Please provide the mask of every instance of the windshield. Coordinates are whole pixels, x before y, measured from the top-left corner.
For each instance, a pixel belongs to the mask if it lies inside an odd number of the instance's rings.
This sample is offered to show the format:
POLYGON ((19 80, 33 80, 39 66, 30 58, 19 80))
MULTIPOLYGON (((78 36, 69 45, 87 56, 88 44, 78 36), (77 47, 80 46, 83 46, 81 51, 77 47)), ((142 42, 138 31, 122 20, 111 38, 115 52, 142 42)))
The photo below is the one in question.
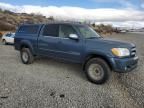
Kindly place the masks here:
POLYGON ((85 26, 76 26, 77 30, 79 30, 79 31, 84 37, 84 38, 88 39, 93 38, 97 38, 102 37, 96 33, 91 27, 85 26))
POLYGON ((8 33, 4 35, 7 37, 14 37, 15 35, 15 33, 8 33))
POLYGON ((12 34, 11 37, 14 38, 15 36, 15 34, 12 34))

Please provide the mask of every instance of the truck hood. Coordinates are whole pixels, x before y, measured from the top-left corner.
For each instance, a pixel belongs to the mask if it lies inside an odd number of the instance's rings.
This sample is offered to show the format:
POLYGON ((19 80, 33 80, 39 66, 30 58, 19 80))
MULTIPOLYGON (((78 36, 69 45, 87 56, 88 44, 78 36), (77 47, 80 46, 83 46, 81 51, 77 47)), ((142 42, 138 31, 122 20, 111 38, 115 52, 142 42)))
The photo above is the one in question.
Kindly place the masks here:
POLYGON ((111 39, 99 38, 95 38, 97 39, 87 39, 86 42, 88 44, 91 46, 93 46, 93 48, 102 48, 106 49, 115 48, 126 48, 131 49, 131 48, 136 46, 132 43, 125 42, 117 40, 111 39))
POLYGON ((99 39, 102 41, 110 45, 114 45, 118 47, 124 47, 128 48, 135 47, 135 45, 133 43, 121 41, 120 40, 108 39, 99 39))

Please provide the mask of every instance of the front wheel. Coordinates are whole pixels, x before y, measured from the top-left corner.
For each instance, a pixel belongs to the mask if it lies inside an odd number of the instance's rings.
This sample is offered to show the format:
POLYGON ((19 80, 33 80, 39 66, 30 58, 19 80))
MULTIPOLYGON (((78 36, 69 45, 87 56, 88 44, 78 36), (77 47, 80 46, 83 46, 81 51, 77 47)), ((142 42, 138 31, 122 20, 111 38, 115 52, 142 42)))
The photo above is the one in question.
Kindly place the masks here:
POLYGON ((25 64, 31 64, 33 62, 34 58, 34 57, 29 48, 22 48, 20 52, 22 62, 25 64))
POLYGON ((102 84, 106 82, 108 80, 110 72, 111 71, 109 66, 108 65, 103 59, 99 58, 95 58, 91 59, 87 62, 85 70, 86 71, 86 75, 89 81, 90 81, 96 84, 102 84))
POLYGON ((5 39, 1 42, 5 45, 7 44, 5 39))

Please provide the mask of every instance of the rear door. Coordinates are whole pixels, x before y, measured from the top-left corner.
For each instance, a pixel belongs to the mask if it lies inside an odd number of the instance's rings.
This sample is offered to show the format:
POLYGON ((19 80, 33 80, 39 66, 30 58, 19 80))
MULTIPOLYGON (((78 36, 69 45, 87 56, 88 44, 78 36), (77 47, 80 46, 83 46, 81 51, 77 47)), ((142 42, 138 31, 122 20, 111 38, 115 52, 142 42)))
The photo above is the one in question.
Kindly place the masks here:
POLYGON ((42 29, 42 30, 38 39, 38 49, 39 55, 52 56, 57 57, 57 52, 58 48, 57 43, 58 45, 59 39, 58 35, 59 25, 57 24, 49 24, 45 25, 42 29))
POLYGON ((61 58, 74 62, 80 62, 81 60, 81 54, 83 51, 84 50, 83 43, 80 38, 79 36, 79 40, 73 40, 69 38, 70 33, 71 34, 75 34, 78 35, 75 29, 70 25, 65 24, 61 24, 59 28, 59 36, 60 38, 58 47, 59 53, 58 57, 59 56, 61 58))
POLYGON ((14 38, 15 34, 11 34, 10 39, 9 37, 9 42, 12 43, 14 43, 14 38))

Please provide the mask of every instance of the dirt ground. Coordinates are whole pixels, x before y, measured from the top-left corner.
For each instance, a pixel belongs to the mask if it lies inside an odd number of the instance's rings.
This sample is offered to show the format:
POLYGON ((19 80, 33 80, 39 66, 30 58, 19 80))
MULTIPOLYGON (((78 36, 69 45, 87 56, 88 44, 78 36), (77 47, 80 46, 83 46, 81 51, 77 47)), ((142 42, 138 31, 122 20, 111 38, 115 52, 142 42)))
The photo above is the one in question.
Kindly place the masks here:
POLYGON ((124 34, 113 35, 108 38, 112 38, 121 40, 135 43, 137 46, 137 50, 139 58, 139 63, 138 68, 129 73, 123 73, 123 74, 112 72, 112 76, 110 78, 108 82, 103 85, 96 85, 91 83, 86 79, 85 75, 82 71, 80 65, 62 62, 63 61, 54 60, 46 58, 37 58, 33 64, 29 65, 25 65, 21 63, 20 57, 18 52, 14 50, 13 46, 9 45, 4 45, 0 44, 0 108, 144 108, 144 34, 134 33, 128 33, 124 34))

